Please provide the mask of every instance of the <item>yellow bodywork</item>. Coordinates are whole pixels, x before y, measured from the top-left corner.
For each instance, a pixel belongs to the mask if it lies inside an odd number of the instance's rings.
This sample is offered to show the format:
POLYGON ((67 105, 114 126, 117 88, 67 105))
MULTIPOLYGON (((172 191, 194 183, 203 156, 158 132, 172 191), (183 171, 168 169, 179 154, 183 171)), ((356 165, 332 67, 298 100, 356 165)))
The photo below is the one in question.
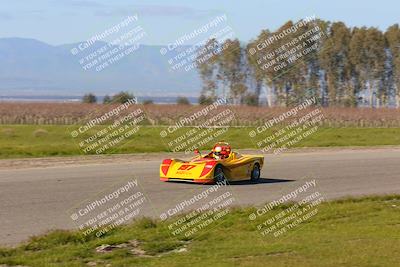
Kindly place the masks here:
POLYGON ((212 183, 214 180, 214 171, 217 166, 221 166, 223 170, 225 178, 230 181, 248 180, 251 176, 251 172, 257 163, 261 169, 263 167, 264 159, 263 155, 242 155, 236 152, 232 152, 227 159, 219 159, 211 158, 209 154, 205 156, 198 156, 189 161, 185 161, 178 159, 170 159, 164 160, 160 167, 160 180, 165 181, 185 181, 199 183, 212 183))

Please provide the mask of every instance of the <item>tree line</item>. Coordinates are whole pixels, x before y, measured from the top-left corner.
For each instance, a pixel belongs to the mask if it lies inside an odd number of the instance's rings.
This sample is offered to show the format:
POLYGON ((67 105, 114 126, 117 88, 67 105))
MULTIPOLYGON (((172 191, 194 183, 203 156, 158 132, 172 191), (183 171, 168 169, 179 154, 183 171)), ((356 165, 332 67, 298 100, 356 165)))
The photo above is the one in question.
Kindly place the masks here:
POLYGON ((224 97, 234 104, 239 104, 277 106, 290 106, 298 104, 307 98, 316 97, 318 105, 325 106, 356 107, 400 107, 400 30, 398 24, 391 26, 384 32, 374 27, 348 27, 342 22, 330 22, 316 19, 293 31, 300 22, 289 21, 275 31, 264 30, 254 39, 245 45, 236 39, 228 39, 220 42, 215 39, 211 39, 199 49, 197 60, 197 68, 202 81, 202 88, 199 103, 204 104, 212 102, 218 97, 224 97), (295 43, 316 28, 322 33, 321 37, 295 43), (300 44, 301 51, 312 51, 307 54, 299 55, 299 50, 292 49, 300 44), (284 37, 283 32, 292 32, 284 37), (288 57, 278 60, 284 54, 288 57), (276 61, 280 64, 271 65, 276 61), (278 40, 276 36, 283 37, 278 40))
MULTIPOLYGON (((103 104, 122 104, 134 99, 135 98, 133 94, 126 91, 122 91, 110 97, 109 95, 105 95, 103 98, 103 104)), ((97 103, 98 100, 96 95, 92 93, 86 93, 82 98, 82 102, 85 103, 91 103, 89 104, 97 103)))
MULTIPOLYGON (((103 98, 103 104, 121 104, 126 103, 131 100, 135 99, 135 98, 133 94, 126 91, 122 91, 118 93, 111 96, 107 95, 106 94, 103 98)), ((97 103, 98 99, 96 95, 92 93, 87 93, 83 95, 82 99, 82 103, 93 104, 97 103)), ((188 98, 183 96, 180 96, 176 98, 176 104, 181 105, 189 105, 191 104, 188 98)), ((153 104, 153 100, 149 99, 142 100, 142 104, 146 105, 153 104)))

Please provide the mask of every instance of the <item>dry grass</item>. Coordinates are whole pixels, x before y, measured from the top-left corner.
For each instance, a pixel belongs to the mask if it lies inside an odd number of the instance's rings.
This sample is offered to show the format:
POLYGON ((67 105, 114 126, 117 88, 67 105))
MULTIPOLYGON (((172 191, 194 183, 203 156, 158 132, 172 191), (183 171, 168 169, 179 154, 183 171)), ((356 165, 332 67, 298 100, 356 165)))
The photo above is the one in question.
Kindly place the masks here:
POLYGON ((1 132, 4 136, 8 137, 12 137, 15 136, 15 130, 11 128, 5 128, 4 129, 3 128, 1 132))
POLYGON ((36 137, 43 137, 48 135, 48 131, 44 129, 38 129, 34 131, 33 132, 33 136, 36 137))
MULTIPOLYGON (((71 103, 0 103, 0 124, 49 124, 64 125, 77 124, 99 116, 117 106, 113 105, 91 104, 71 103)), ((322 108, 325 118, 323 124, 329 127, 345 127, 349 126, 364 127, 400 127, 400 109, 392 109, 384 108, 380 109, 362 108, 322 108)), ((180 105, 163 105, 150 104, 131 106, 124 114, 139 108, 144 110, 148 119, 144 124, 153 125, 170 125, 174 124, 182 118, 190 115, 204 108, 204 106, 200 106, 194 105, 190 106, 180 105)), ((264 124, 262 123, 289 110, 289 108, 276 107, 272 108, 264 107, 234 106, 220 106, 217 111, 213 111, 211 115, 226 109, 231 109, 235 114, 235 118, 230 125, 243 126, 252 126, 264 124)), ((205 118, 194 121, 191 125, 197 125, 204 121, 205 118)), ((297 115, 298 117, 308 112, 305 110, 297 115)))

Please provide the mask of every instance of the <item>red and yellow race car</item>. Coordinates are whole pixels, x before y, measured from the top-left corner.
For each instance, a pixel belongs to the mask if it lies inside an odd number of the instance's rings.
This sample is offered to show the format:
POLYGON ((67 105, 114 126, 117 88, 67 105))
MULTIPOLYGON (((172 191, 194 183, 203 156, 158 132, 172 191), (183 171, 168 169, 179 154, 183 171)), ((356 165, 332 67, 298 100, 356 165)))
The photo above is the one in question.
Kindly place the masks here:
POLYGON ((213 148, 211 152, 203 156, 202 156, 198 150, 194 151, 199 155, 190 161, 186 161, 178 159, 165 159, 160 166, 160 181, 179 181, 206 184, 210 184, 227 180, 232 181, 248 180, 257 181, 260 177, 261 168, 263 167, 264 159, 263 155, 242 155, 231 150, 231 146, 225 142, 218 142, 213 148))

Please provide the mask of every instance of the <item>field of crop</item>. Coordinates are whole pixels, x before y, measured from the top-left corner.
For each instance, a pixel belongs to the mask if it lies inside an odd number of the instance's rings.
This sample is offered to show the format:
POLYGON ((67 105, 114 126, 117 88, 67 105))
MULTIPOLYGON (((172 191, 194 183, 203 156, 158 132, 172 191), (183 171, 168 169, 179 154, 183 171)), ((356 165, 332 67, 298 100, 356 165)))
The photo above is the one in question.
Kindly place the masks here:
MULTIPOLYGON (((190 238, 173 236, 163 222, 146 219, 141 219, 129 225, 117 228, 98 239, 94 234, 84 237, 79 232, 61 231, 54 231, 45 236, 33 237, 30 241, 15 248, 0 248, 0 264, 46 267, 115 266, 226 266, 333 266, 397 266, 400 261, 399 244, 400 237, 399 224, 399 214, 400 200, 399 196, 386 196, 328 202, 319 205, 317 214, 282 236, 274 237, 272 235, 262 236, 256 226, 263 221, 249 221, 249 214, 254 212, 254 208, 237 208, 230 211, 222 221, 207 229, 197 232, 190 238), (99 252, 99 247, 107 245, 111 249, 107 252, 99 252)), ((280 206, 269 212, 274 216, 286 207, 280 206)))
MULTIPOLYGON (((89 119, 98 117, 116 107, 116 105, 69 103, 10 103, 4 102, 0 104, 0 124, 50 124, 65 125, 78 124, 89 119)), ((400 110, 383 108, 378 109, 364 108, 321 108, 324 118, 322 122, 326 127, 400 127, 400 110)), ((230 125, 243 126, 251 126, 260 125, 267 121, 288 111, 291 108, 275 107, 271 108, 265 107, 238 106, 230 105, 228 106, 220 106, 215 110, 206 116, 191 122, 189 125, 198 125, 210 116, 228 108, 235 114, 235 118, 230 123, 230 125)), ((150 125, 173 125, 182 118, 189 116, 205 108, 206 106, 193 105, 189 106, 185 105, 152 105, 134 105, 120 114, 126 114, 130 111, 140 108, 145 112, 147 120, 143 123, 150 125)), ((310 108, 307 110, 303 110, 293 117, 299 117, 315 108, 310 108)))

